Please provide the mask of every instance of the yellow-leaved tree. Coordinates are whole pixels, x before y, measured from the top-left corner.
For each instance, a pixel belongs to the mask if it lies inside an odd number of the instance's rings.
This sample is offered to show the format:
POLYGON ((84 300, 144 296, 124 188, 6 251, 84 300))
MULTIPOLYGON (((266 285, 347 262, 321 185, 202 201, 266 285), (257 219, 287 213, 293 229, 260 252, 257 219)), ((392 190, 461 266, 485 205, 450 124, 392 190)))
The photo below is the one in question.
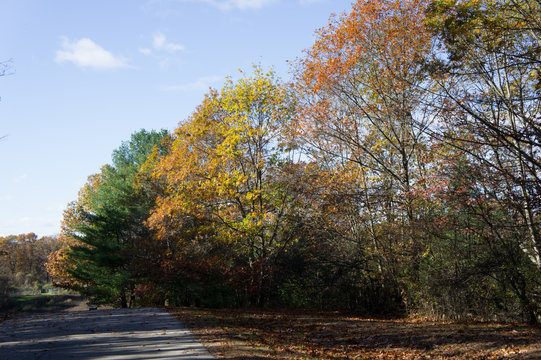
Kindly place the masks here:
POLYGON ((292 152, 283 135, 294 114, 294 104, 286 86, 280 83, 272 71, 266 73, 259 67, 255 67, 254 73, 235 82, 229 78, 221 91, 211 90, 191 117, 175 131, 176 138, 169 153, 154 164, 154 177, 165 185, 165 191, 147 224, 162 237, 182 245, 193 241, 225 244, 235 255, 231 265, 237 280, 234 284, 238 291, 249 303, 261 305, 265 303, 272 273, 273 259, 295 239, 295 204, 288 190, 286 169, 291 163, 292 152))

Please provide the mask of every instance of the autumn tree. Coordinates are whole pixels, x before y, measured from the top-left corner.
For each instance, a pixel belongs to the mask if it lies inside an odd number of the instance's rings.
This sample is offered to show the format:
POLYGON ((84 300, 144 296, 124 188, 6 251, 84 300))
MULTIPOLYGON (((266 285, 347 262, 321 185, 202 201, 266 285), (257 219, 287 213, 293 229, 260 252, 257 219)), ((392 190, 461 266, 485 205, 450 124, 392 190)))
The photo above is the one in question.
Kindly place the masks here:
POLYGON ((541 269, 541 239, 539 195, 541 190, 539 175, 541 170, 540 145, 539 51, 541 7, 538 1, 481 1, 433 1, 429 7, 427 23, 437 37, 440 46, 432 64, 432 74, 439 84, 440 127, 437 133, 441 140, 468 154, 469 159, 485 172, 477 181, 481 184, 479 192, 485 200, 483 209, 478 207, 474 215, 483 222, 491 237, 485 241, 498 242, 499 260, 514 259, 513 263, 504 265, 507 270, 507 278, 503 283, 513 287, 529 320, 534 321, 539 311, 537 299, 540 293, 538 277, 541 269), (538 267, 534 271, 527 263, 538 267), (466 131, 457 132, 458 128, 466 131))
POLYGON ((57 237, 47 236, 39 238, 36 234, 32 233, 23 234, 0 237, 0 305, 8 296, 11 290, 24 289, 30 289, 37 290, 49 283, 49 278, 45 268, 45 263, 49 254, 55 251, 60 247, 60 243, 57 237))
POLYGON ((295 225, 293 221, 295 202, 290 198, 287 186, 280 181, 282 170, 289 161, 290 150, 283 138, 285 128, 291 121, 294 107, 286 87, 281 84, 273 72, 264 73, 261 68, 256 67, 253 74, 234 82, 230 78, 220 91, 212 90, 190 118, 175 131, 176 138, 172 146, 170 154, 161 159, 155 170, 155 177, 166 183, 166 193, 158 200, 158 204, 148 223, 163 238, 168 238, 185 246, 192 240, 218 244, 226 244, 235 251, 234 263, 236 286, 241 298, 248 298, 251 303, 260 305, 265 303, 272 277, 272 267, 276 257, 295 239, 295 225), (195 231, 201 236, 188 236, 195 231))
POLYGON ((85 222, 84 214, 92 212, 92 205, 91 196, 97 190, 101 183, 101 175, 97 174, 88 177, 87 181, 83 187, 79 190, 77 200, 70 202, 64 211, 61 223, 61 233, 59 237, 61 248, 49 255, 45 266, 52 281, 56 286, 69 289, 84 285, 76 279, 71 273, 75 268, 74 259, 69 256, 69 252, 72 247, 84 245, 79 241, 75 235, 77 234, 76 227, 85 222))
POLYGON ((535 1, 518 2, 514 1, 478 1, 472 2, 445 1, 433 3, 430 9, 431 17, 429 23, 441 39, 441 47, 448 55, 448 60, 438 58, 441 74, 446 77, 440 82, 444 92, 444 98, 451 101, 455 110, 453 114, 454 125, 467 126, 476 137, 472 139, 455 139, 469 141, 473 140, 483 144, 482 150, 489 154, 482 157, 482 161, 499 171, 512 183, 517 185, 515 196, 521 200, 517 203, 523 214, 524 225, 528 228, 530 243, 525 245, 525 249, 541 269, 541 242, 539 238, 537 207, 534 199, 538 196, 540 187, 539 176, 540 167, 539 148, 541 144, 539 117, 539 81, 537 77, 540 63, 538 55, 540 30, 539 21, 541 10, 539 3, 535 1))
POLYGON ((352 309, 374 313, 421 312, 430 316, 537 319, 541 311, 540 254, 541 134, 539 121, 541 8, 540 0, 382 0, 356 0, 350 12, 331 18, 329 25, 318 31, 315 43, 295 64, 293 84, 285 85, 275 75, 256 66, 253 73, 235 81, 228 78, 222 90, 211 89, 194 113, 171 135, 141 131, 114 153, 112 165, 107 165, 84 186, 77 201, 70 204, 65 212, 61 239, 67 246, 50 256, 49 273, 63 286, 78 289, 98 302, 129 306, 135 295, 140 304, 170 303, 207 306, 284 306, 352 309))
POLYGON ((302 111, 296 131, 303 136, 312 157, 327 166, 329 171, 338 173, 336 178, 349 183, 348 190, 355 199, 356 211, 346 214, 353 225, 348 232, 359 245, 358 251, 365 252, 370 259, 369 273, 390 280, 409 296, 404 280, 409 278, 410 284, 416 281, 419 258, 424 248, 422 237, 414 234, 414 226, 423 212, 414 202, 414 190, 423 187, 426 169, 427 128, 431 121, 426 105, 431 95, 426 89, 431 86, 424 64, 432 48, 430 36, 424 27, 424 12, 426 0, 390 1, 356 1, 350 13, 331 19, 330 25, 318 31, 316 43, 297 64, 296 83, 300 98, 302 111))

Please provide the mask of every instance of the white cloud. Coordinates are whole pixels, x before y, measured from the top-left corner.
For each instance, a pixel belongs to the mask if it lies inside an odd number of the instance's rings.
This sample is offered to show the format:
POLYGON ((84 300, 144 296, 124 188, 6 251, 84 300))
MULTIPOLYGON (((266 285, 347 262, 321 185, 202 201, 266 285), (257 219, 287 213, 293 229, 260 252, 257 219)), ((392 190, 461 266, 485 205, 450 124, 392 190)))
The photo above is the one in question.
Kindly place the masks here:
POLYGON ((189 83, 182 84, 169 86, 163 90, 170 91, 196 92, 204 91, 208 90, 212 85, 217 83, 223 80, 225 78, 222 76, 205 76, 207 77, 202 77, 193 82, 189 83))
MULTIPOLYGON (((175 4, 181 2, 195 2, 208 4, 223 10, 227 10, 238 9, 243 10, 256 9, 260 9, 265 6, 283 1, 294 1, 292 0, 148 0, 142 8, 146 11, 150 11, 159 16, 167 16, 175 12, 175 4)), ((308 5, 326 0, 297 0, 302 5, 308 5)))
POLYGON ((207 3, 219 8, 223 10, 228 10, 236 8, 242 10, 255 9, 259 9, 263 7, 272 3, 277 2, 277 0, 198 0, 196 1, 207 3))
POLYGON ((153 40, 153 46, 155 50, 160 51, 164 51, 170 53, 172 53, 184 50, 184 46, 172 42, 168 42, 165 36, 162 33, 158 33, 154 35, 153 40))
POLYGON ((61 218, 57 217, 30 217, 26 216, 20 218, 8 220, 3 219, 0 223, 0 236, 6 236, 10 234, 17 234, 28 233, 32 231, 41 235, 51 235, 59 233, 61 218))
MULTIPOLYGON (((152 44, 152 49, 147 47, 143 48, 139 48, 139 52, 145 55, 152 55, 153 51, 159 53, 164 53, 172 54, 180 51, 184 51, 185 49, 183 45, 169 41, 168 41, 166 37, 163 33, 159 32, 154 34, 152 44)), ((161 62, 169 63, 169 58, 161 59, 161 62)))
POLYGON ((152 53, 151 49, 147 48, 139 48, 139 52, 145 55, 150 55, 152 53))
POLYGON ((55 60, 59 63, 71 62, 80 67, 87 67, 97 69, 111 69, 129 67, 125 59, 121 57, 117 57, 88 38, 83 38, 72 42, 67 38, 63 37, 62 40, 62 49, 57 51, 55 60))
POLYGON ((24 174, 17 176, 12 179, 14 183, 20 183, 27 179, 28 178, 28 174, 24 174))

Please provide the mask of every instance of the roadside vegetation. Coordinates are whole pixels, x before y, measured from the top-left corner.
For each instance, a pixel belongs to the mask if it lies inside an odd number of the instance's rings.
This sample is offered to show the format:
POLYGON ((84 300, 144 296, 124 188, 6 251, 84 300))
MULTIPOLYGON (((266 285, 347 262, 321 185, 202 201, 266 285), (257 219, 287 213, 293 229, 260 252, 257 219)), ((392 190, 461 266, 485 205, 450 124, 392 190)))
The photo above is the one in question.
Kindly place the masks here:
POLYGON ((60 311, 80 305, 83 300, 79 295, 71 293, 67 290, 55 287, 52 283, 45 266, 48 257, 51 253, 60 249, 61 245, 57 237, 49 236, 39 238, 33 233, 0 237, 0 320, 37 313, 60 311))
POLYGON ((57 237, 52 236, 48 236, 40 238, 34 233, 24 234, 0 237, 0 311, 5 307, 9 306, 11 297, 17 295, 26 295, 57 292, 66 292, 60 288, 55 290, 45 266, 49 254, 59 249, 61 245, 58 241, 57 237))
POLYGON ((220 359, 335 359, 466 359, 541 358, 541 271, 541 0, 356 0, 348 13, 331 17, 328 25, 316 32, 314 44, 292 63, 292 78, 286 81, 260 66, 227 80, 221 89, 210 89, 198 107, 173 132, 139 130, 113 152, 112 161, 93 174, 64 212, 61 235, 39 239, 33 234, 0 238, 0 305, 20 311, 52 309, 69 300, 68 295, 16 297, 16 289, 30 289, 40 294, 52 286, 78 292, 94 304, 121 307, 170 306, 220 359))
POLYGON ((53 313, 70 309, 84 310, 89 309, 84 306, 84 301, 80 295, 68 294, 41 294, 37 295, 17 295, 11 296, 0 311, 0 320, 42 313, 53 313))
POLYGON ((541 2, 537 0, 387 0, 383 1, 357 0, 349 12, 331 18, 329 25, 317 31, 315 43, 292 63, 292 78, 287 82, 259 66, 207 94, 197 109, 172 132, 140 130, 113 152, 112 161, 87 180, 78 197, 65 211, 59 249, 49 256, 47 267, 55 285, 81 292, 95 303, 126 307, 165 304, 219 308, 280 307, 339 310, 365 314, 433 317, 437 319, 540 322, 541 310, 541 57, 541 2))

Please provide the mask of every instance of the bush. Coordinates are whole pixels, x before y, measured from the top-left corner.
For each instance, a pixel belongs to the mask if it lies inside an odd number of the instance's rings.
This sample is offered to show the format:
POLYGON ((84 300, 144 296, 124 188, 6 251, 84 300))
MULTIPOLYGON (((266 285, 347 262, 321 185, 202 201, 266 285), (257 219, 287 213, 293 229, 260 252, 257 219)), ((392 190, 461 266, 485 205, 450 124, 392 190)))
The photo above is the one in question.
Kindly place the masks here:
POLYGON ((300 282, 293 280, 288 280, 288 281, 278 286, 277 293, 278 291, 278 301, 281 306, 295 308, 305 308, 311 306, 311 298, 300 282))

